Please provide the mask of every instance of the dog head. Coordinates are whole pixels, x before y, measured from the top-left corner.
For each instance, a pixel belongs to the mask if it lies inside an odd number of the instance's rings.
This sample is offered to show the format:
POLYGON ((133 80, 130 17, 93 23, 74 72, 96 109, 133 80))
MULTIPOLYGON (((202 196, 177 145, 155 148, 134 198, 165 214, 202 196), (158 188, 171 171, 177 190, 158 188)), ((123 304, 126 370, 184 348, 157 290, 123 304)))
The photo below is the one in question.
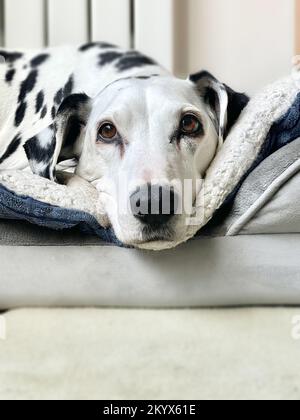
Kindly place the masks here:
POLYGON ((107 216, 119 240, 128 245, 140 245, 154 241, 178 241, 185 236, 187 228, 186 221, 191 212, 203 178, 209 166, 230 130, 248 101, 246 96, 235 92, 206 72, 201 72, 184 81, 175 78, 157 76, 122 79, 114 82, 101 91, 96 98, 91 99, 85 95, 72 95, 65 100, 59 110, 56 123, 57 135, 57 142, 62 145, 61 159, 74 156, 78 159, 77 175, 95 184, 105 205, 107 216))

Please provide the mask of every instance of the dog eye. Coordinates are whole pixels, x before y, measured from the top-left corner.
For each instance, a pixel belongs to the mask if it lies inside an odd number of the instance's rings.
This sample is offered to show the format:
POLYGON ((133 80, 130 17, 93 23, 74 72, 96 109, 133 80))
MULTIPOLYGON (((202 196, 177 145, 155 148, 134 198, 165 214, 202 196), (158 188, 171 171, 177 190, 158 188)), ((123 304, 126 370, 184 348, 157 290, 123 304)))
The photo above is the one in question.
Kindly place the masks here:
POLYGON ((105 123, 99 128, 98 132, 98 136, 97 140, 100 141, 102 140, 107 141, 111 141, 115 140, 118 136, 118 132, 116 127, 111 123, 105 123))
POLYGON ((202 124, 196 116, 192 114, 186 114, 182 119, 180 125, 180 130, 182 134, 187 135, 195 135, 200 134, 203 130, 202 124))

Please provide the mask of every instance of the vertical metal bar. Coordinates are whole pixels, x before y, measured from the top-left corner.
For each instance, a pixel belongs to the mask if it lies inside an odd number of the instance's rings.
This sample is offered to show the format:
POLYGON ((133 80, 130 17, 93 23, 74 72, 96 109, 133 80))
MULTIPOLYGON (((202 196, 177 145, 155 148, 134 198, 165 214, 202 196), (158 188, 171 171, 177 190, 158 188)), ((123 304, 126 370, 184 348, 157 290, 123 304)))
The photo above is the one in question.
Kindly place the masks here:
POLYGON ((87 11, 88 29, 88 41, 91 42, 92 40, 92 33, 93 29, 92 27, 93 23, 92 16, 92 0, 87 0, 88 4, 87 5, 87 11))
POLYGON ((182 78, 186 78, 189 72, 189 54, 190 50, 189 39, 189 17, 193 10, 191 6, 190 1, 186 2, 179 0, 174 0, 174 26, 173 30, 174 42, 173 46, 174 62, 174 72, 177 76, 182 78))
POLYGON ((44 42, 45 46, 48 46, 49 44, 49 0, 44 0, 44 42))
POLYGON ((135 17, 136 19, 135 12, 135 0, 130 0, 130 5, 129 3, 130 11, 130 47, 133 49, 135 49, 135 17))
POLYGON ((295 41, 294 51, 295 49, 295 55, 299 55, 300 53, 300 0, 295 0, 295 41))
POLYGON ((5 40, 4 36, 5 32, 5 27, 4 10, 4 0, 0 0, 0 45, 3 46, 5 45, 5 40))

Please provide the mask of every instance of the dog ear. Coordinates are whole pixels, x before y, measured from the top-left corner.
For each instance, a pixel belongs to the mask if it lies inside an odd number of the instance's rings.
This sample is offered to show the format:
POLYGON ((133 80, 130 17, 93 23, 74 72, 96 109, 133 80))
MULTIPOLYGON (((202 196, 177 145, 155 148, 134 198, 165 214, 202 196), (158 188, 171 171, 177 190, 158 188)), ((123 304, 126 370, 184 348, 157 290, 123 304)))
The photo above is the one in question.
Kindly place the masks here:
POLYGON ((249 101, 249 97, 242 93, 237 93, 226 85, 221 83, 212 75, 208 71, 203 71, 198 73, 194 74, 189 77, 189 80, 195 84, 201 96, 208 107, 210 117, 215 125, 219 138, 219 145, 221 146, 228 135, 231 129, 236 122, 242 111, 245 108, 249 101))
POLYGON ((85 135, 86 127, 91 110, 91 98, 84 94, 73 94, 65 99, 58 110, 55 121, 56 139, 60 152, 58 157, 58 161, 61 161, 74 158, 78 158, 81 153, 82 142, 81 141, 83 136, 85 135))
POLYGON ((40 176, 47 178, 51 180, 55 180, 55 168, 58 162, 74 158, 78 158, 81 151, 81 141, 84 134, 91 108, 91 100, 86 94, 75 94, 67 97, 62 103, 57 113, 53 124, 34 137, 30 139, 25 143, 24 147, 32 172, 40 176))

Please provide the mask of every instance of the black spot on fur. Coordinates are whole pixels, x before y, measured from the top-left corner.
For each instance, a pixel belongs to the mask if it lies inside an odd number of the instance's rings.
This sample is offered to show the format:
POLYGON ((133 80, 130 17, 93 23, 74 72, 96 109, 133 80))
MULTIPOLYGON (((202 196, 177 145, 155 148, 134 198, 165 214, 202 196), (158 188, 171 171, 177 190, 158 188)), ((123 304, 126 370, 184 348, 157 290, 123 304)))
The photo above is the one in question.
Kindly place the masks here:
POLYGON ((56 115, 56 108, 54 105, 51 110, 51 115, 52 119, 55 119, 56 115))
POLYGON ((98 42, 98 47, 104 49, 112 49, 117 48, 117 46, 113 44, 104 42, 100 42, 99 44, 98 42))
POLYGON ((54 154, 56 145, 56 140, 54 134, 51 142, 47 148, 42 147, 39 142, 38 136, 36 136, 30 139, 25 143, 24 148, 26 153, 29 160, 34 160, 39 163, 43 163, 41 162, 47 163, 51 160, 54 154))
POLYGON ((8 70, 5 76, 5 78, 6 82, 10 84, 13 81, 16 71, 15 69, 11 69, 9 70, 8 70))
POLYGON ((44 103, 44 100, 45 96, 43 91, 40 91, 37 96, 36 99, 36 113, 39 113, 43 107, 44 103))
POLYGON ((87 103, 90 99, 87 95, 83 94, 75 94, 68 96, 63 102, 58 110, 58 114, 60 114, 66 111, 77 111, 81 105, 87 103))
POLYGON ((27 107, 27 106, 26 102, 21 102, 18 107, 15 116, 15 126, 17 127, 21 124, 24 119, 27 107))
POLYGON ((141 76, 133 76, 127 77, 120 79, 116 80, 117 83, 120 80, 146 80, 156 77, 160 77, 160 75, 158 74, 151 74, 153 75, 141 76))
POLYGON ((1 50, 0 51, 0 56, 4 57, 5 61, 9 63, 13 63, 19 59, 23 57, 23 54, 18 52, 9 52, 1 50))
POLYGON ((1 158, 0 159, 0 164, 1 164, 12 155, 16 152, 21 143, 21 139, 20 135, 17 135, 12 141, 1 158))
POLYGON ((120 71, 124 71, 129 70, 133 68, 146 66, 151 65, 156 65, 157 63, 152 59, 148 57, 137 52, 134 51, 127 54, 120 59, 116 65, 117 69, 120 71))
POLYGON ((113 62, 122 57, 125 55, 119 52, 111 51, 110 52, 106 52, 99 55, 99 64, 100 66, 104 66, 113 62))
POLYGON ((80 135, 81 131, 81 129, 84 124, 79 118, 75 116, 71 116, 68 121, 67 126, 65 130, 65 134, 63 142, 63 147, 66 148, 72 146, 76 141, 80 135))
POLYGON ((89 50, 97 46, 97 43, 93 42, 89 43, 87 43, 82 45, 82 46, 79 47, 79 51, 82 52, 88 51, 89 50))
POLYGON ((157 74, 151 74, 153 75, 141 76, 136 76, 135 79, 143 80, 147 80, 155 77, 159 77, 159 75, 157 74))
POLYGON ((60 105, 63 100, 63 96, 64 94, 63 89, 60 89, 56 94, 54 98, 54 102, 58 105, 60 105))
POLYGON ((45 118, 47 114, 48 110, 46 105, 45 105, 42 110, 41 113, 41 119, 45 118))
POLYGON ((79 51, 82 52, 88 51, 93 48, 97 48, 96 47, 105 49, 106 48, 116 48, 116 46, 112 44, 106 43, 96 42, 92 42, 82 45, 79 49, 79 51))
POLYGON ((29 160, 34 160, 39 163, 47 163, 51 161, 55 152, 56 142, 55 136, 53 134, 53 137, 51 141, 48 146, 49 147, 42 147, 39 142, 38 136, 33 137, 27 141, 24 145, 24 148, 26 153, 29 160))
POLYGON ((71 75, 69 79, 64 88, 63 96, 66 97, 72 94, 72 92, 74 85, 73 75, 71 75))
POLYGON ((233 126, 234 126, 243 110, 247 105, 249 103, 250 99, 246 94, 242 93, 236 92, 226 85, 224 85, 227 92, 228 98, 227 122, 226 131, 225 129, 224 138, 226 138, 227 137, 233 126))
POLYGON ((41 54, 32 59, 30 63, 33 68, 37 67, 41 65, 47 60, 50 58, 49 54, 41 54))
POLYGON ((151 78, 151 76, 137 76, 136 79, 143 80, 147 80, 151 78))
MULTIPOLYGON (((243 110, 247 105, 250 99, 246 94, 236 92, 229 87, 224 83, 223 86, 227 93, 228 97, 227 122, 224 132, 224 139, 226 139, 230 131, 234 125, 237 121, 240 115, 243 110)), ((212 109, 216 110, 219 106, 219 102, 216 91, 212 88, 208 86, 202 94, 204 101, 209 104, 212 109)), ((201 80, 206 79, 210 79, 216 82, 220 83, 212 74, 204 70, 190 76, 189 79, 197 85, 201 80)))
POLYGON ((52 140, 46 148, 42 147, 39 142, 38 135, 30 139, 25 143, 24 148, 26 154, 30 164, 33 173, 36 173, 41 176, 46 178, 51 179, 50 169, 53 158, 55 152, 56 144, 56 139, 54 133, 53 134, 52 140), (45 166, 43 170, 36 171, 35 164, 45 163, 45 166))
POLYGON ((27 77, 21 84, 19 96, 18 101, 20 102, 24 102, 25 99, 27 94, 31 92, 34 88, 36 84, 37 80, 38 74, 37 70, 32 70, 27 77))
POLYGON ((50 172, 50 165, 48 165, 45 169, 44 171, 40 172, 40 176, 50 180, 51 179, 50 172))

